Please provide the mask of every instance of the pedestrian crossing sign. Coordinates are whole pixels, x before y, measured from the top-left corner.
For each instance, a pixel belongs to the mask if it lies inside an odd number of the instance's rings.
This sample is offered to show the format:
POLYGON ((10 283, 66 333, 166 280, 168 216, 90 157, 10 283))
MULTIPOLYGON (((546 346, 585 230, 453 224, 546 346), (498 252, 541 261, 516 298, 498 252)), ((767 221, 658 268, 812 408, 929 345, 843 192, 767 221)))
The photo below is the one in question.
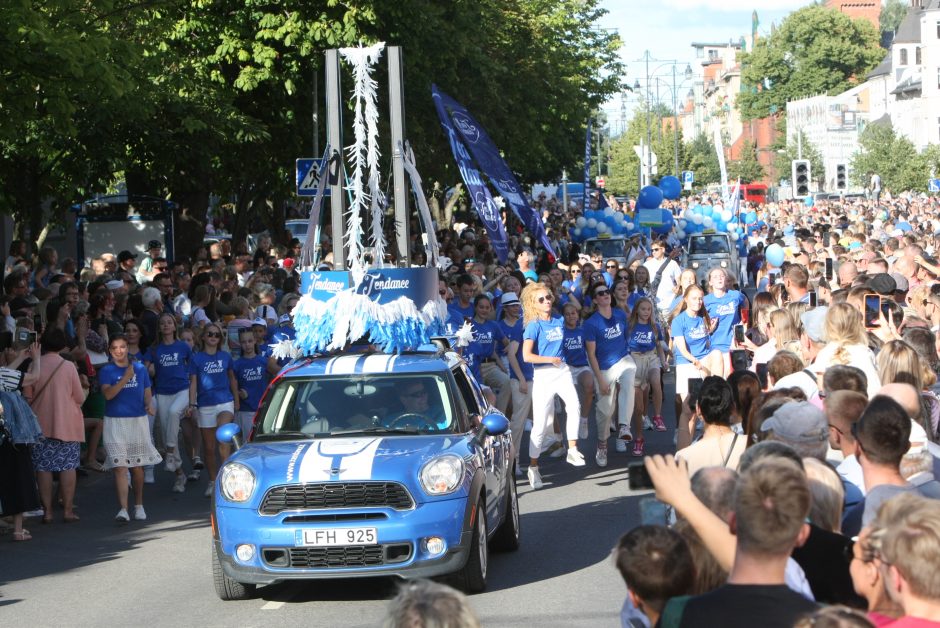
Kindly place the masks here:
MULTIPOLYGON (((318 158, 300 158, 296 160, 296 188, 298 196, 316 196, 320 169, 323 160, 318 158)), ((329 196, 331 188, 327 187, 324 191, 324 196, 329 196)))

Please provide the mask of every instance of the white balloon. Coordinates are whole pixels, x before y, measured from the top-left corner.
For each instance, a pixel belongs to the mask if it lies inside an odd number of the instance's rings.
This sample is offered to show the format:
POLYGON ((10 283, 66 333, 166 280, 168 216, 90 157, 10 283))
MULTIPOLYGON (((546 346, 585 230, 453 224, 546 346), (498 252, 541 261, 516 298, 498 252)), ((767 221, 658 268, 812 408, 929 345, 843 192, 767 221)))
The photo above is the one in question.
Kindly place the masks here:
POLYGON ((686 219, 681 219, 678 221, 678 225, 679 229, 683 230, 687 227, 688 223, 686 219))
POLYGON ((692 218, 695 214, 692 210, 691 208, 687 208, 683 213, 682 216, 687 220, 691 220, 692 218))
POLYGON ((593 228, 597 227, 598 223, 596 219, 592 218, 589 219, 588 218, 586 224, 588 228, 593 228))
POLYGON ((679 229, 676 233, 676 237, 681 240, 686 238, 686 234, 687 235, 685 231, 681 229, 679 229))
POLYGON ((714 220, 709 216, 705 216, 702 221, 702 225, 706 228, 712 228, 714 225, 714 220))
POLYGON ((721 213, 721 217, 724 222, 729 222, 731 221, 733 217, 733 213, 729 210, 725 210, 721 213))
POLYGON ((609 228, 607 224, 602 222, 598 222, 596 226, 598 233, 606 233, 608 229, 609 228))
POLYGON ((692 222, 696 225, 702 225, 705 217, 699 214, 696 214, 691 217, 692 222))
POLYGON ((587 221, 587 219, 582 216, 580 216, 576 219, 576 223, 575 223, 577 227, 582 228, 586 225, 587 221))
POLYGON ((632 231, 635 227, 634 223, 630 222, 626 222, 624 226, 628 231, 632 231))
POLYGON ((737 232, 733 232, 729 235, 732 240, 733 241, 737 241, 739 238, 739 236, 737 232))
POLYGON ((575 228, 573 231, 573 235, 575 238, 580 237, 582 232, 580 228, 575 228))
POLYGON ((615 219, 619 224, 623 224, 626 220, 626 215, 621 212, 616 212, 615 215, 615 219))
POLYGON ((613 216, 615 210, 610 207, 608 207, 604 209, 604 215, 607 217, 613 216))

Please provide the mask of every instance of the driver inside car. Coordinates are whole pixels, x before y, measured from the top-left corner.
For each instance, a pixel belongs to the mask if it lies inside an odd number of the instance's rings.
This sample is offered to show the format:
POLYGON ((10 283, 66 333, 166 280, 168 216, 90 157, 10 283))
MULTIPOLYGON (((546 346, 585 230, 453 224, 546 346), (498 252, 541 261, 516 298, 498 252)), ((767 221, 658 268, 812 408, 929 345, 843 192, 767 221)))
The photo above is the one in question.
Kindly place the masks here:
POLYGON ((443 407, 440 404, 439 395, 429 392, 424 381, 406 381, 398 389, 398 399, 403 409, 390 414, 385 422, 388 427, 412 427, 419 428, 429 426, 444 430, 450 424, 443 407), (434 404, 431 403, 432 395, 434 404))

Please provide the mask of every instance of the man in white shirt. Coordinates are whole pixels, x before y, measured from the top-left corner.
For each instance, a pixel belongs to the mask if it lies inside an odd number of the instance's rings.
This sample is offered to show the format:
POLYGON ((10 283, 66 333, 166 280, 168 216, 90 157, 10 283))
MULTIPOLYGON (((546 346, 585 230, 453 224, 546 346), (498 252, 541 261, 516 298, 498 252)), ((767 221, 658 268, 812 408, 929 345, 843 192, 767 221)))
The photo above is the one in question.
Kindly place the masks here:
POLYGON ((657 308, 662 313, 667 312, 675 299, 675 289, 678 283, 682 271, 675 259, 681 250, 676 247, 669 256, 665 256, 665 244, 661 241, 654 241, 651 247, 652 257, 643 264, 649 272, 651 283, 655 290, 657 308), (657 277, 661 267, 663 272, 659 275, 658 286, 657 277))

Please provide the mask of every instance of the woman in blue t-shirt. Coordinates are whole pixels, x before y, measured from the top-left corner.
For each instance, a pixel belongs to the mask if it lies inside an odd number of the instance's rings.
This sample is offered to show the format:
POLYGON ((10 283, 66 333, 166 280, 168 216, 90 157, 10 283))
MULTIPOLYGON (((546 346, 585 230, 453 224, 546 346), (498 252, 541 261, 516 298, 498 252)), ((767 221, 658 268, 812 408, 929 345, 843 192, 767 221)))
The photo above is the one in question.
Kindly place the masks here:
POLYGON ((634 276, 634 284, 627 303, 629 311, 633 311, 638 300, 642 298, 652 298, 651 280, 648 268, 642 265, 637 267, 634 276))
POLYGON ((642 436, 643 417, 646 413, 648 397, 652 395, 653 410, 652 423, 657 431, 667 431, 662 415, 663 391, 661 377, 661 372, 666 362, 662 347, 663 333, 654 316, 654 308, 651 298, 641 296, 635 303, 628 322, 627 339, 628 350, 637 367, 635 382, 636 393, 633 420, 633 425, 638 435, 634 441, 633 456, 643 456, 645 440, 642 436))
POLYGON ((158 464, 162 459, 152 443, 148 415, 154 414, 150 377, 143 363, 129 359, 127 340, 122 334, 112 335, 109 344, 111 360, 97 372, 105 405, 103 440, 107 456, 105 467, 114 470, 116 491, 120 509, 115 518, 120 523, 129 522, 127 469, 130 469, 134 489, 135 505, 134 519, 140 520, 147 519, 143 504, 144 466, 158 464))
POLYGON ((553 297, 550 289, 540 283, 527 285, 522 294, 524 318, 523 347, 523 359, 534 366, 532 393, 533 426, 530 436, 530 466, 528 470, 528 479, 533 489, 541 488, 542 480, 538 468, 538 458, 541 452, 543 437, 552 424, 554 399, 557 394, 563 400, 566 410, 566 431, 569 445, 567 461, 574 466, 585 466, 584 457, 577 449, 580 415, 580 405, 569 368, 563 360, 563 350, 564 326, 561 317, 552 316, 553 297))
POLYGON ((507 410, 511 394, 508 371, 498 358, 498 348, 508 343, 497 322, 491 319, 493 308, 489 295, 481 294, 474 298, 474 316, 471 320, 473 339, 467 347, 464 353, 478 382, 488 388, 495 396, 495 405, 504 414, 507 410))
POLYGON ((594 377, 586 355, 584 333, 580 310, 571 304, 563 307, 564 333, 563 349, 565 362, 571 369, 573 380, 578 391, 581 413, 579 428, 579 439, 588 439, 588 419, 585 415, 589 412, 594 398, 594 377))
POLYGON ((172 491, 181 493, 185 491, 186 479, 182 469, 182 461, 178 445, 181 419, 187 408, 189 397, 189 362, 193 352, 187 343, 179 339, 176 319, 172 314, 164 312, 158 319, 158 341, 149 349, 144 359, 152 379, 158 419, 164 435, 166 470, 176 474, 172 491))
POLYGON ((521 317, 522 307, 515 292, 504 292, 501 297, 501 318, 499 325, 504 337, 509 341, 506 350, 506 365, 509 371, 513 410, 510 422, 516 461, 516 475, 521 477, 522 471, 519 462, 520 448, 525 422, 529 417, 531 409, 531 401, 532 365, 523 360, 522 355, 523 333, 524 329, 521 317))
POLYGON ((271 379, 268 367, 269 358, 257 352, 256 336, 251 328, 243 328, 239 333, 239 338, 241 350, 241 357, 234 362, 233 369, 238 387, 238 393, 240 400, 240 408, 237 414, 237 419, 242 430, 243 436, 247 438, 253 426, 253 418, 258 409, 262 397, 271 379))
POLYGON ((742 317, 748 311, 748 301, 744 294, 737 290, 729 289, 732 284, 732 279, 730 275, 724 268, 716 267, 709 272, 708 277, 710 293, 704 297, 704 304, 708 311, 711 320, 715 322, 715 329, 711 336, 712 347, 722 353, 721 370, 713 374, 726 378, 732 373, 730 354, 731 349, 736 346, 733 336, 734 326, 742 321, 742 317))
POLYGON ((704 305, 704 293, 698 285, 693 284, 686 289, 681 303, 674 313, 670 328, 676 365, 676 398, 678 422, 677 435, 677 449, 682 449, 690 444, 695 425, 690 420, 694 403, 689 404, 690 379, 703 379, 721 370, 721 353, 712 348, 710 334, 715 330, 715 322, 710 317, 704 305))
MULTIPOLYGON (((222 339, 222 331, 220 326, 214 323, 209 323, 203 328, 202 339, 203 350, 195 353, 190 361, 189 410, 196 418, 202 434, 203 448, 210 479, 205 495, 211 496, 219 464, 215 454, 216 444, 215 431, 217 427, 233 421, 236 413, 239 409, 239 401, 231 354, 220 350, 222 339)), ((226 459, 230 452, 229 444, 217 443, 222 461, 226 459)))

